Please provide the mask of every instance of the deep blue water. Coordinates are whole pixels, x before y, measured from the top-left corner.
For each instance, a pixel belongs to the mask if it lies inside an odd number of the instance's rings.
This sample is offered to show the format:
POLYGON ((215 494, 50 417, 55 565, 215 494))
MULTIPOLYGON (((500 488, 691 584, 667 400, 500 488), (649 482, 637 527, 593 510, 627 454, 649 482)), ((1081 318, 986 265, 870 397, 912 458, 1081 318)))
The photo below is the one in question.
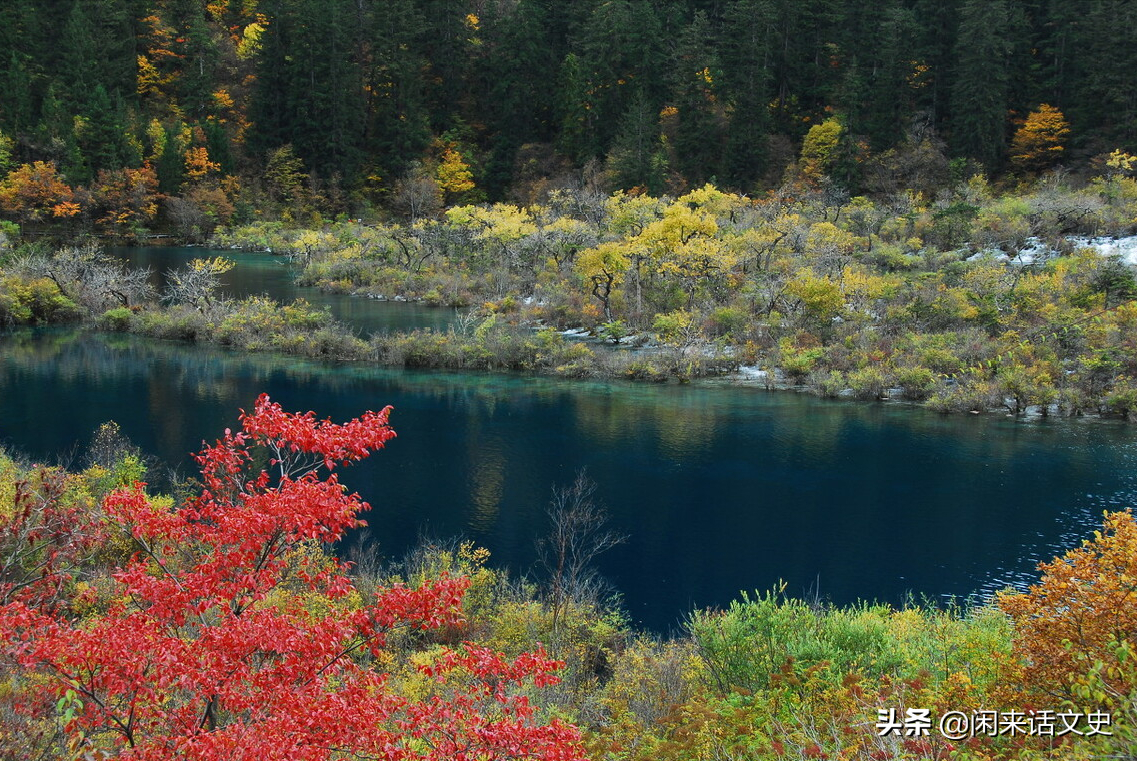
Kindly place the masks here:
POLYGON ((263 390, 287 407, 341 420, 392 403, 398 438, 370 461, 342 473, 343 481, 373 503, 372 531, 383 553, 400 556, 424 532, 443 537, 464 534, 492 551, 492 562, 522 573, 531 570, 551 491, 586 468, 617 529, 631 538, 599 559, 601 570, 620 591, 634 620, 661 631, 673 627, 695 606, 724 606, 742 590, 768 589, 782 579, 790 592, 845 603, 864 598, 901 603, 908 596, 964 596, 1031 579, 1034 565, 1090 535, 1103 510, 1137 502, 1137 431, 1129 425, 1098 421, 1018 421, 1000 416, 943 416, 908 406, 825 401, 792 393, 706 384, 654 386, 617 382, 576 382, 534 377, 410 372, 241 354, 174 343, 53 330, 0 335, 0 444, 48 461, 83 448, 98 424, 113 418, 142 449, 189 470, 189 452, 219 435, 263 390))

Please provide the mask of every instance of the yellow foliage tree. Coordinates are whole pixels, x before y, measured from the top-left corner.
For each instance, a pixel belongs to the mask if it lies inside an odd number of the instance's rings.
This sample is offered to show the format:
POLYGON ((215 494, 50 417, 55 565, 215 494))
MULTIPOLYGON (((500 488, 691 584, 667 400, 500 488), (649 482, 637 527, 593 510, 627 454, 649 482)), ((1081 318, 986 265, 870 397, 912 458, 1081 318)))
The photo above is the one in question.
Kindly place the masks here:
POLYGON ((475 186, 470 168, 459 151, 452 146, 447 146, 442 151, 441 158, 436 171, 436 180, 441 190, 451 199, 473 190, 475 186))
POLYGON ((789 294, 798 299, 808 316, 822 322, 827 322, 840 313, 845 304, 844 295, 839 285, 828 277, 819 277, 807 269, 788 283, 786 289, 789 294))
POLYGON ((1068 125, 1061 111, 1047 104, 1042 104, 1028 116, 1022 126, 1016 131, 1011 144, 1010 157, 1011 163, 1018 171, 1026 173, 1036 173, 1054 166, 1062 157, 1064 150, 1064 143, 1070 132, 1068 125))
POLYGON ((600 301, 604 310, 605 318, 610 321, 612 317, 610 301, 613 289, 621 282, 630 265, 630 261, 625 245, 620 242, 606 242, 581 252, 576 259, 577 270, 591 287, 592 295, 600 301))
POLYGON ((199 182, 214 174, 220 172, 221 167, 218 163, 211 161, 206 147, 202 146, 188 148, 185 155, 185 170, 187 179, 191 182, 199 182))
POLYGON ((836 118, 831 118, 810 128, 803 142, 801 152, 801 169, 808 176, 814 179, 819 178, 827 173, 835 162, 838 154, 838 148, 844 129, 836 118))

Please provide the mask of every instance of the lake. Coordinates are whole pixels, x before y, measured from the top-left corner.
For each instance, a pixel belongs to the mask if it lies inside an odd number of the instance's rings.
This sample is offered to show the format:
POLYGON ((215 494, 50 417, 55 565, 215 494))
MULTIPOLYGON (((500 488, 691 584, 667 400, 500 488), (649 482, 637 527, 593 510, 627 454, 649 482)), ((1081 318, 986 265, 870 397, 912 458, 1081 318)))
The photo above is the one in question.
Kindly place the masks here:
POLYGON ((300 287, 295 285, 288 258, 269 254, 187 247, 111 247, 106 250, 133 267, 151 269, 150 282, 160 291, 165 287, 169 270, 186 266, 193 258, 219 256, 233 260, 238 265, 221 277, 221 294, 233 297, 264 295, 286 303, 300 297, 317 306, 327 307, 337 319, 352 327, 362 335, 389 330, 409 330, 422 327, 445 329, 455 320, 454 309, 434 308, 419 303, 391 302, 334 293, 327 293, 313 287, 300 287))
MULTIPOLYGON (((743 590, 765 590, 784 580, 791 595, 842 602, 979 595, 1036 578, 1034 566, 1091 535, 1104 511, 1137 503, 1137 429, 1124 423, 1094 420, 1018 420, 997 415, 943 416, 908 405, 843 402, 714 382, 665 386, 508 375, 417 372, 285 358, 66 329, 24 329, 0 336, 0 444, 48 462, 82 450, 99 424, 114 419, 134 444, 186 473, 193 472, 189 453, 222 434, 263 390, 287 408, 342 420, 391 403, 397 439, 367 462, 342 472, 342 481, 372 503, 371 532, 382 553, 398 557, 422 537, 466 536, 492 551, 491 564, 530 573, 553 487, 568 485, 585 468, 611 517, 611 526, 630 538, 597 560, 600 569, 621 593, 632 620, 658 632, 673 630, 693 607, 725 606, 743 590)), ((310 298, 318 293, 293 287, 286 269, 268 255, 240 254, 232 292, 310 298)), ((350 303, 373 328, 416 326, 447 311, 340 296, 328 300, 333 311, 350 303)), ((210 255, 203 249, 158 249, 161 259, 210 255)))

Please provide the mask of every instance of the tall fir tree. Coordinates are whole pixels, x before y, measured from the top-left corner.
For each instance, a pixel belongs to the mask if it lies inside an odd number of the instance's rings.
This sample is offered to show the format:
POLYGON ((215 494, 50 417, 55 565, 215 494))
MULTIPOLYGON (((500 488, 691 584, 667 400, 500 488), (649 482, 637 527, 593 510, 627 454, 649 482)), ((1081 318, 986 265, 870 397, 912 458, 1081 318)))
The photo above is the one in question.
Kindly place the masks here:
POLYGON ((1137 78, 1133 75, 1137 68, 1137 46, 1134 35, 1137 24, 1137 4, 1128 0, 1091 0, 1087 5, 1085 16, 1079 28, 1079 53, 1083 58, 1077 89, 1079 102, 1074 113, 1076 131, 1097 131, 1099 140, 1093 152, 1103 152, 1120 147, 1130 151, 1137 151, 1137 78))
POLYGON ((751 190, 766 169, 768 136, 771 128, 769 105, 771 99, 772 65, 772 52, 775 18, 772 0, 735 0, 726 7, 720 38, 724 91, 729 99, 730 123, 725 156, 725 181, 741 190, 751 190))
POLYGON ((633 95, 641 93, 652 103, 661 103, 667 93, 667 59, 663 19, 656 5, 645 0, 612 0, 597 5, 583 28, 579 44, 579 54, 587 81, 587 108, 591 117, 586 124, 585 151, 589 156, 602 156, 606 154, 618 128, 620 117, 626 110, 633 95))
POLYGON ((665 191, 664 183, 667 166, 667 159, 660 140, 659 109, 653 105, 645 93, 639 92, 634 95, 625 113, 620 120, 619 128, 606 161, 606 167, 612 185, 617 189, 643 188, 653 195, 659 195, 665 191))
POLYGON ((421 41, 421 49, 428 66, 426 81, 428 85, 427 100, 430 110, 432 131, 439 135, 463 120, 463 108, 468 105, 468 94, 466 88, 472 44, 471 26, 481 23, 467 0, 421 0, 421 11, 426 24, 421 41))
POLYGON ((521 0, 512 5, 488 6, 480 19, 479 42, 471 79, 475 121, 487 126, 487 147, 489 155, 483 178, 483 186, 492 198, 502 197, 512 177, 514 160, 518 148, 525 143, 552 141, 554 94, 548 84, 556 82, 558 61, 552 58, 552 46, 547 35, 546 8, 533 0, 521 0))
POLYGON ((875 20, 871 43, 867 41, 859 58, 858 75, 860 82, 854 97, 847 100, 845 109, 849 115, 849 128, 852 133, 867 136, 873 148, 879 152, 893 146, 902 139, 916 109, 916 91, 926 85, 924 65, 911 57, 910 42, 917 33, 917 22, 911 11, 898 2, 882 2, 875 20))
POLYGON ((671 141, 671 160, 674 169, 678 170, 691 185, 698 186, 720 175, 726 135, 726 115, 720 92, 722 85, 722 71, 713 43, 712 30, 707 16, 700 10, 677 40, 672 73, 672 87, 668 103, 675 111, 665 119, 665 130, 671 141))
POLYGON ((352 2, 348 0, 276 0, 265 8, 268 24, 262 38, 257 85, 251 110, 253 125, 250 143, 255 152, 262 155, 290 143, 308 167, 323 177, 353 178, 360 161, 360 146, 363 130, 363 103, 361 85, 354 59, 352 2))
POLYGON ((364 143, 370 151, 371 171, 382 183, 401 175, 409 165, 420 157, 430 142, 430 115, 427 100, 428 85, 424 74, 429 66, 422 52, 427 23, 415 0, 387 0, 372 3, 366 16, 367 30, 361 57, 366 116, 364 143))
POLYGON ((956 153, 979 161, 990 171, 996 170, 1003 157, 1006 142, 1013 43, 1010 36, 1016 32, 1009 0, 966 0, 961 7, 958 41, 956 45, 956 74, 952 88, 951 144, 956 153))

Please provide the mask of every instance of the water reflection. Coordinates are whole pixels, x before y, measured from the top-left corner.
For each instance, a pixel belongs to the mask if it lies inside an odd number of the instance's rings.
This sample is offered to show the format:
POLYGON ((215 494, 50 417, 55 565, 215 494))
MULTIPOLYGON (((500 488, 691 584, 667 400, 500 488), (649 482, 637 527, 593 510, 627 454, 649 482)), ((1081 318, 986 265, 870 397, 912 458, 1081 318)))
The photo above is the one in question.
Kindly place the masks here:
POLYGON ((475 433, 466 440, 469 448, 468 469, 471 473, 469 486, 470 498, 470 509, 467 524, 468 528, 477 533, 485 533, 493 531, 497 522, 503 499, 506 480, 506 459, 504 455, 502 442, 498 440, 485 441, 475 433))
POLYGON ((227 297, 240 298, 251 295, 265 295, 284 303, 301 297, 317 307, 327 307, 337 319, 364 337, 376 332, 422 328, 444 330, 454 323, 456 312, 451 309, 429 307, 419 303, 389 302, 324 292, 317 288, 296 286, 294 274, 286 258, 265 253, 254 253, 193 247, 110 247, 107 251, 135 268, 147 268, 151 271, 150 282, 160 292, 166 287, 169 271, 185 266, 194 258, 223 256, 234 261, 238 265, 222 276, 220 291, 227 297))
POLYGON ((43 460, 83 444, 100 423, 113 418, 142 449, 190 471, 188 453, 235 424, 237 412, 264 390, 285 406, 340 420, 391 403, 398 438, 371 461, 344 471, 343 480, 375 506, 369 521, 383 553, 399 555, 425 530, 440 537, 464 533, 492 551, 496 562, 529 569, 553 485, 567 485, 586 466, 613 518, 614 528, 632 537, 601 560, 602 569, 625 594, 632 616, 664 630, 693 605, 724 605, 742 589, 766 589, 784 578, 795 595, 815 591, 840 603, 868 597, 899 602, 908 594, 962 595, 1032 578, 1034 564, 1090 535, 1103 510, 1130 506, 1137 497, 1137 434, 1124 424, 1051 420, 1029 423, 992 416, 943 417, 906 407, 828 402, 793 394, 744 389, 565 382, 547 378, 412 372, 235 353, 219 349, 62 330, 26 330, 0 336, 0 442, 43 460))

